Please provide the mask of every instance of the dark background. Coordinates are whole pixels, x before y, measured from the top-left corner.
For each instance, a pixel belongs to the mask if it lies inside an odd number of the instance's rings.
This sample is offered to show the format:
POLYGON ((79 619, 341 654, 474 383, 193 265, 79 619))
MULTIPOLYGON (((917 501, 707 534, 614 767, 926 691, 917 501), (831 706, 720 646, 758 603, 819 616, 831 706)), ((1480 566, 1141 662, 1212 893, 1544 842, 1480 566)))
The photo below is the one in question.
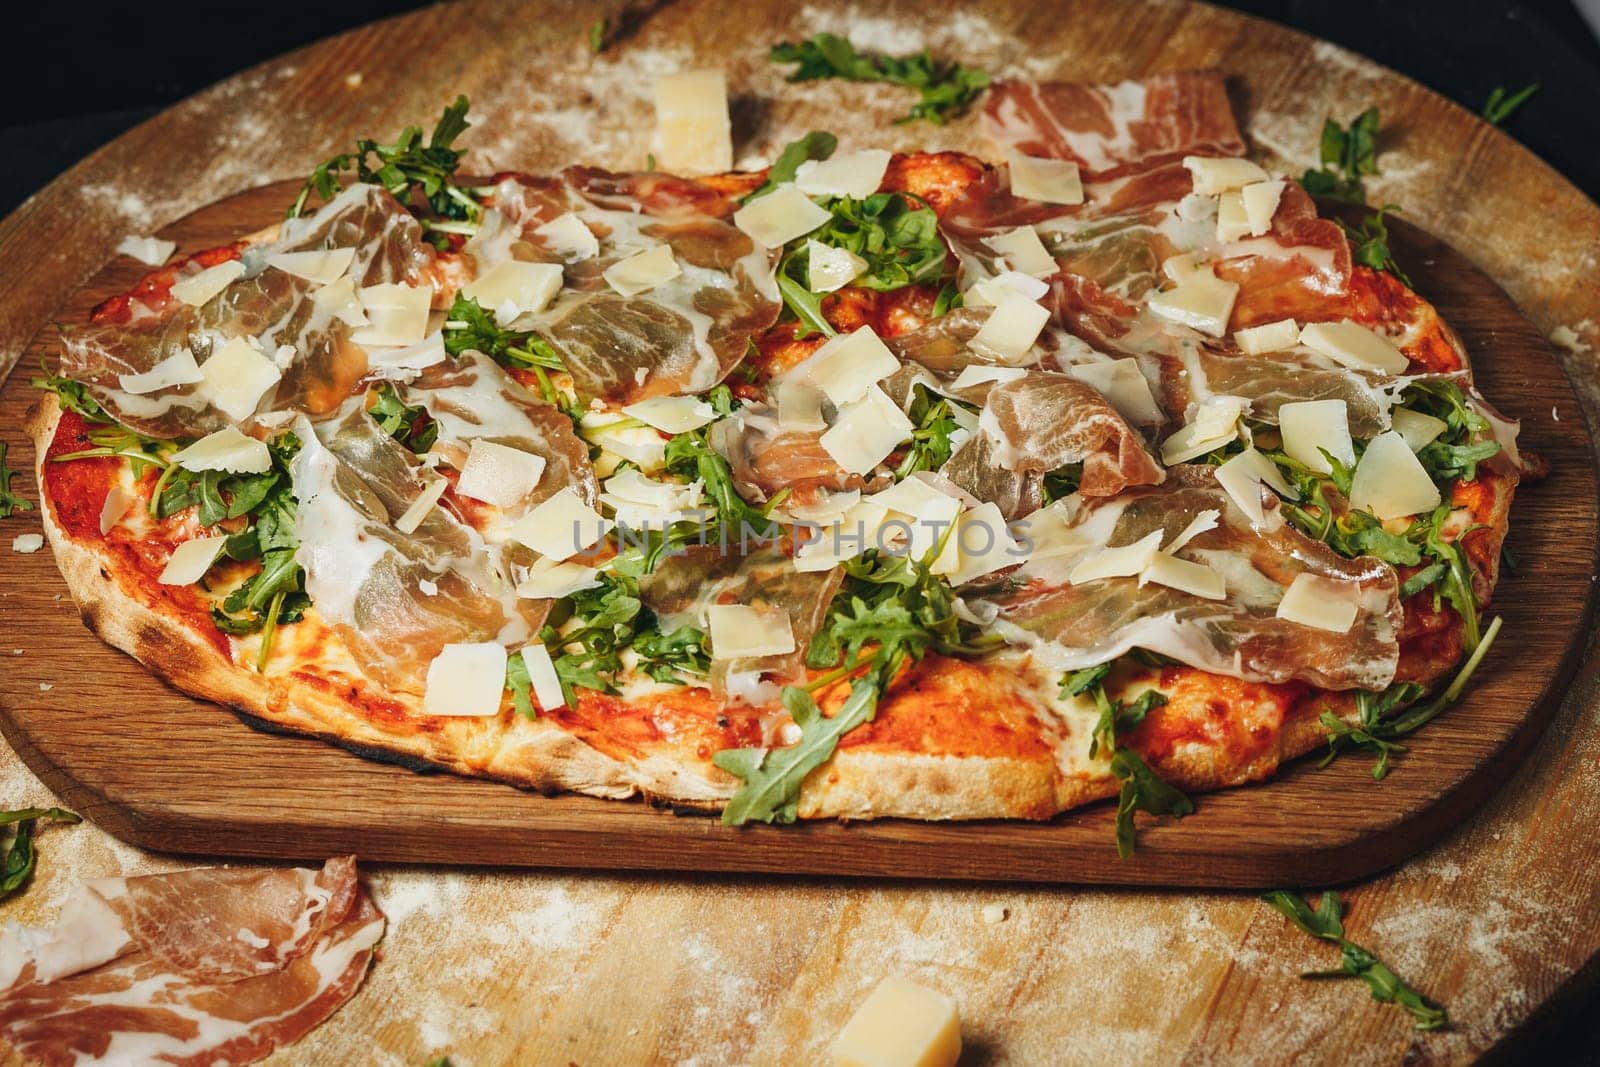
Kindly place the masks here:
MULTIPOLYGON (((158 5, 33 5, 7 14, 8 55, 0 67, 0 131, 6 159, 0 170, 0 214, 8 212, 74 162, 146 117, 232 73, 319 38, 423 4, 343 0, 280 0, 259 4, 172 0, 158 5)), ((1570 0, 1528 0, 1522 3, 1455 0, 1246 0, 1228 5, 1341 44, 1410 76, 1477 113, 1497 85, 1512 91, 1537 81, 1542 89, 1505 124, 1508 131, 1596 199, 1600 199, 1600 45, 1570 0)), ((1600 993, 1555 1003, 1501 1059, 1600 1063, 1600 993)), ((1412 978, 1426 990, 1428 975, 1412 978)))

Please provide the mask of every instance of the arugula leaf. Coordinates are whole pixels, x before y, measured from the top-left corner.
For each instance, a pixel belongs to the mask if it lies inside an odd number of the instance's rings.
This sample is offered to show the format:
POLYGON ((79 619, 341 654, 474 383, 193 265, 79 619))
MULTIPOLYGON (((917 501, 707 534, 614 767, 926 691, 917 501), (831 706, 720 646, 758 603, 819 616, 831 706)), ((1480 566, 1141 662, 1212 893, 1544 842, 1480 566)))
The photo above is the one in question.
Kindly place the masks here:
POLYGON ((1109 661, 1099 665, 1071 672, 1064 676, 1060 684, 1060 694, 1064 698, 1088 692, 1100 686, 1113 668, 1115 661, 1109 661))
POLYGON ((33 510, 32 502, 11 492, 11 483, 16 473, 6 465, 7 442, 0 441, 0 520, 9 517, 17 511, 28 511, 33 510))
POLYGON ((1073 463, 1047 473, 1042 480, 1042 503, 1046 505, 1070 495, 1078 490, 1082 475, 1082 463, 1073 463))
POLYGON ((417 454, 426 453, 437 439, 438 424, 430 418, 423 407, 405 405, 390 382, 379 382, 375 400, 368 412, 385 432, 417 454))
POLYGON ((799 64, 787 80, 794 82, 834 78, 863 82, 886 82, 918 89, 922 96, 907 115, 895 121, 903 123, 921 119, 940 125, 963 113, 989 83, 987 72, 955 63, 935 62, 927 51, 903 57, 861 55, 847 39, 828 33, 819 33, 804 42, 782 42, 771 49, 770 58, 773 62, 799 64))
POLYGON ((520 652, 513 652, 507 656, 507 662, 504 687, 512 693, 515 712, 530 720, 537 719, 538 713, 532 702, 531 680, 525 660, 520 652))
POLYGON ((1491 92, 1481 113, 1483 118, 1493 126, 1501 127, 1542 87, 1536 81, 1514 92, 1508 92, 1501 86, 1496 86, 1491 92))
POLYGON ((1325 120, 1320 143, 1321 168, 1304 172, 1299 182, 1309 193, 1334 197, 1354 203, 1363 203, 1365 198, 1363 179, 1379 173, 1376 161, 1376 139, 1380 115, 1375 107, 1369 107, 1344 127, 1332 119, 1325 120))
POLYGON ((1374 1000, 1396 1004, 1411 1013, 1418 1031, 1440 1030, 1448 1026, 1449 1018, 1444 1008, 1409 985, 1369 951, 1347 940, 1342 922, 1342 911, 1337 895, 1331 891, 1324 892, 1315 911, 1299 894, 1284 890, 1276 890, 1263 895, 1262 900, 1288 919, 1302 931, 1316 938, 1338 945, 1341 951, 1341 970, 1304 973, 1302 978, 1358 978, 1366 983, 1374 1000))
POLYGON ((913 387, 913 400, 908 415, 914 426, 909 448, 893 474, 898 482, 916 471, 937 470, 949 459, 952 452, 951 437, 958 428, 953 407, 960 402, 934 393, 925 386, 917 385, 913 387))
POLYGON ((444 343, 448 355, 455 357, 470 349, 476 350, 507 366, 563 371, 565 367, 559 356, 549 344, 532 331, 520 332, 500 327, 491 313, 482 308, 476 299, 458 293, 447 315, 443 328, 444 343))
POLYGON ((57 807, 47 808, 33 808, 0 812, 0 826, 15 824, 15 830, 0 862, 0 900, 9 897, 25 884, 36 866, 37 856, 34 847, 34 839, 38 820, 75 824, 81 822, 81 816, 57 807))
POLYGON ((588 36, 588 40, 590 51, 595 54, 601 53, 608 43, 606 38, 608 23, 607 18, 600 18, 590 25, 588 36))
POLYGON ((90 422, 107 423, 111 421, 99 404, 89 393, 83 384, 67 377, 50 374, 41 356, 41 374, 30 379, 30 387, 54 393, 57 397, 59 405, 64 411, 74 412, 90 422))
POLYGON ((1339 220, 1335 220, 1352 245, 1352 258, 1356 263, 1376 270, 1389 272, 1405 285, 1410 286, 1412 282, 1395 260, 1388 244, 1388 232, 1384 217, 1387 212, 1401 212, 1396 204, 1386 204, 1356 226, 1349 225, 1339 220))
POLYGON ((770 168, 763 184, 741 199, 741 203, 748 203, 767 194, 783 183, 793 181, 800 164, 809 161, 821 161, 829 159, 837 148, 837 138, 833 133, 822 131, 810 131, 798 140, 790 142, 779 154, 770 168))

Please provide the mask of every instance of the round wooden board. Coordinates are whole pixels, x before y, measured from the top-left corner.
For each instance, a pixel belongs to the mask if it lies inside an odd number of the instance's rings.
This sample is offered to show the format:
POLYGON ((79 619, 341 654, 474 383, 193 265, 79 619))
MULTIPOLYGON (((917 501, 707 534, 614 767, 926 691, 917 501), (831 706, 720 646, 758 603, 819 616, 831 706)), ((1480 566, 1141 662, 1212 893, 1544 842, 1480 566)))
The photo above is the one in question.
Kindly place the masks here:
MULTIPOLYGON (((1455 1060, 1495 1045, 1592 962, 1600 937, 1597 680, 1585 670, 1520 773, 1507 752, 1486 759, 1482 770, 1509 783, 1429 854, 1351 892, 1350 932, 1451 1007, 1454 1031, 1418 1037, 1402 1013, 1370 1003, 1359 986, 1300 983, 1294 976, 1331 958, 1248 897, 810 881, 377 870, 374 887, 395 923, 365 992, 282 1062, 414 1061, 450 1050, 464 1063, 815 1060, 854 1002, 884 973, 907 973, 960 997, 976 1062, 1209 1059, 1391 1061, 1409 1052, 1455 1060), (987 926, 978 911, 991 902, 1010 908, 1007 922, 987 926)), ((805 128, 836 128, 846 143, 981 149, 971 125, 888 127, 906 100, 894 90, 833 83, 786 90, 763 58, 767 44, 828 28, 895 52, 922 46, 1003 72, 1097 80, 1208 65, 1225 68, 1256 150, 1290 173, 1312 162, 1322 115, 1346 117, 1374 102, 1384 112, 1383 175, 1370 188, 1490 272, 1539 324, 1513 333, 1506 363, 1479 358, 1489 393, 1525 421, 1525 434, 1582 485, 1563 513, 1594 522, 1581 413, 1562 400, 1550 414, 1517 406, 1541 373, 1544 332, 1567 324, 1592 343, 1599 310, 1600 211, 1515 143, 1407 80, 1331 47, 1234 14, 1185 4, 1043 6, 1005 0, 948 16, 898 2, 853 19, 843 4, 792 5, 756 0, 734 21, 711 2, 677 4, 652 16, 632 40, 595 59, 582 46, 598 5, 449 5, 365 28, 247 72, 156 118, 85 161, 0 224, 0 254, 30 269, 12 273, 0 312, 0 342, 13 353, 105 262, 123 233, 145 232, 245 186, 302 173, 355 136, 424 121, 460 89, 474 96, 473 167, 549 168, 575 157, 619 167, 640 165, 649 146, 648 77, 661 70, 722 64, 735 87, 736 134, 753 159, 805 128)), ((1412 758, 1378 786, 1356 764, 1315 775, 1302 765, 1271 786, 1205 798, 1194 821, 1147 832, 1148 855, 1182 849, 1192 830, 1236 807, 1239 824, 1318 848, 1322 824, 1353 807, 1392 808, 1412 773, 1451 759, 1452 733, 1488 692, 1513 693, 1535 650, 1508 643, 1489 664, 1486 687, 1419 738, 1412 758), (1321 810, 1308 819, 1284 820, 1277 795, 1299 781, 1319 791, 1321 810)), ((79 657, 67 665, 46 655, 76 624, 45 558, 6 556, 0 604, 17 657, 4 684, 8 708, 67 690, 79 733, 182 706, 165 690, 155 705, 79 657)), ((1503 589, 1508 637, 1541 623, 1550 592, 1593 570, 1581 528, 1530 529, 1529 516, 1563 493, 1555 482, 1526 491, 1518 505, 1519 549, 1566 568, 1552 573, 1531 561, 1503 589)), ((45 834, 41 875, 6 915, 24 922, 49 918, 74 879, 173 864, 120 847, 90 826, 45 834)), ((419 786, 409 772, 363 764, 310 741, 255 738, 210 708, 207 728, 272 744, 279 779, 296 785, 252 804, 249 831, 308 820, 299 792, 324 762, 419 786)), ((454 783, 480 792, 460 832, 468 846, 489 847, 495 835, 473 823, 521 824, 506 806, 532 798, 486 783, 454 783)), ((194 773, 170 747, 190 720, 174 717, 157 748, 121 756, 176 786, 194 773)), ((774 837, 764 869, 805 869, 819 827, 774 837)), ((7 805, 48 796, 13 762, 3 764, 7 805)), ((1430 291, 1474 345, 1502 327, 1481 319, 1430 291)), ((853 827, 865 856, 923 827, 853 827)), ((1592 358, 1565 356, 1594 411, 1592 358)), ((363 788, 317 794, 327 808, 361 801, 363 788)), ((403 831, 374 827, 372 849, 399 849, 403 831)), ((161 802, 153 814, 182 821, 182 804, 161 802)), ((120 801, 114 788, 87 801, 109 811, 120 801)), ((1572 621, 1550 648, 1580 640, 1572 621)), ((26 517, 2 528, 8 537, 34 527, 26 517)), ((439 809, 435 824, 456 824, 460 812, 439 809)), ((6 439, 19 443, 9 406, 6 439)))

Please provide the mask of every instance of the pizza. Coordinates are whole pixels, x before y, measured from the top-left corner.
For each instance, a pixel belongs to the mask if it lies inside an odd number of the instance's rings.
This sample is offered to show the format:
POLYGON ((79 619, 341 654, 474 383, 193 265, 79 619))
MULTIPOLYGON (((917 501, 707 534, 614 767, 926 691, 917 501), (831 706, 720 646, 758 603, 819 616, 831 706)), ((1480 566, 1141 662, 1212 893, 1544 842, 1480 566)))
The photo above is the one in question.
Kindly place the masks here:
POLYGON ((1306 189, 1251 162, 1218 73, 1187 71, 1113 85, 996 81, 983 93, 980 116, 992 153, 840 151, 832 134, 810 132, 757 172, 734 172, 722 75, 699 71, 663 79, 652 169, 457 178, 467 101, 389 146, 367 141, 316 170, 280 225, 160 265, 130 291, 61 329, 59 363, 31 420, 48 540, 89 627, 175 686, 272 728, 313 735, 364 753, 532 787, 719 811, 727 824, 820 818, 1037 819, 1117 795, 1119 848, 1132 848, 1135 812, 1187 815, 1190 793, 1254 782, 1313 749, 1374 751, 1381 775, 1400 739, 1455 701, 1498 627, 1486 618, 1519 476, 1516 427, 1477 392, 1463 345, 1382 250, 1383 213, 1350 230, 1323 216, 1306 189))

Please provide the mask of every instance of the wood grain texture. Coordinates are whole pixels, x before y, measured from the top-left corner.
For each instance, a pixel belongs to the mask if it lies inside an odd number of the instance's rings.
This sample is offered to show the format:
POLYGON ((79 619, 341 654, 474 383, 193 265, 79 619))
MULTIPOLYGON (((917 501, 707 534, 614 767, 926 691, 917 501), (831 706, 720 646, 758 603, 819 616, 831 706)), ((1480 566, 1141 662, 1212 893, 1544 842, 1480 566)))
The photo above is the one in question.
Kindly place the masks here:
MULTIPOLYGON (((1411 742, 1404 773, 1374 790, 1361 757, 1323 769, 1304 759, 1267 784, 1207 797, 1191 820, 1147 824, 1137 855, 1123 862, 1115 855, 1111 801, 1044 823, 819 822, 784 828, 726 828, 709 817, 679 816, 643 804, 573 796, 547 797, 447 774, 421 774, 249 727, 210 703, 174 691, 55 610, 63 586, 46 551, 19 562, 2 580, 19 598, 10 615, 45 646, 47 665, 68 680, 52 689, 0 696, 0 731, 48 786, 122 840, 164 852, 298 859, 354 852, 363 859, 523 866, 822 874, 1246 888, 1348 881, 1394 865, 1452 827, 1502 781, 1547 721, 1576 664, 1575 652, 1592 608, 1599 502, 1585 426, 1571 420, 1534 426, 1521 443, 1548 460, 1552 476, 1518 494, 1510 546, 1523 565, 1520 576, 1502 585, 1491 610, 1506 617, 1505 634, 1485 661, 1469 699, 1411 742), (85 718, 83 701, 107 690, 119 693, 119 714, 85 718)), ((1473 353, 1479 387, 1508 414, 1577 406, 1576 396, 1547 343, 1489 278, 1444 244, 1397 220, 1391 230, 1392 249, 1473 353)), ((295 183, 279 183, 221 200, 160 231, 186 256, 273 224, 296 193, 295 183)), ((72 296, 55 320, 78 324, 102 300, 130 289, 146 268, 123 257, 72 296)), ((0 392, 0 424, 17 425, 38 394, 19 373, 0 392)), ((28 345, 23 365, 56 364, 59 348, 53 326, 28 345)), ((20 469, 32 469, 26 443, 14 456, 20 469)))
MULTIPOLYGON (((364 992, 279 1062, 415 1063, 448 1050, 458 1063, 814 1062, 862 994, 886 973, 906 973, 960 999, 972 1063, 1466 1060, 1491 1048, 1512 1049, 1517 1027, 1594 966, 1600 933, 1600 696, 1592 653, 1521 770, 1494 759, 1507 784, 1426 854, 1348 892, 1350 933, 1451 1008, 1454 1030, 1417 1036, 1405 1017, 1345 983, 1301 983, 1298 973, 1334 960, 1248 896, 859 881, 432 870, 376 864, 372 887, 394 923, 364 992), (1008 921, 988 926, 978 916, 986 903, 1010 908, 1008 921)), ((1394 201, 1499 281, 1544 333, 1565 324, 1589 345, 1600 341, 1600 211, 1522 147, 1414 83, 1340 50, 1267 24, 1195 4, 1000 0, 947 16, 901 0, 855 15, 842 3, 749 2, 735 21, 710 0, 693 0, 657 12, 627 44, 594 59, 581 41, 601 4, 475 4, 433 8, 329 40, 236 77, 167 112, 91 156, 0 224, 7 284, 0 299, 0 352, 15 357, 60 303, 102 267, 125 232, 148 232, 239 189, 300 174, 354 137, 425 120, 458 90, 474 96, 473 166, 544 169, 576 156, 614 167, 641 165, 648 149, 650 73, 716 63, 731 73, 741 151, 754 159, 805 128, 835 128, 850 145, 981 147, 970 125, 888 127, 906 100, 895 90, 832 84, 787 89, 762 58, 769 43, 827 29, 895 50, 926 46, 1000 72, 1097 80, 1214 64, 1226 70, 1255 152, 1291 174, 1314 162, 1320 121, 1377 103, 1385 117, 1375 201, 1394 201)), ((10 624, 17 610, 76 629, 72 605, 4 577, 42 560, 0 552, 0 645, 23 649, 0 676, 8 704, 50 685, 91 695, 75 709, 83 723, 153 710, 47 658, 47 635, 10 624)), ((5 919, 49 920, 76 879, 192 863, 135 851, 90 826, 46 830, 34 888, 5 905, 5 919)), ((1341 777, 1326 806, 1379 805, 1428 752, 1381 784, 1341 777)), ((0 804, 19 806, 51 796, 9 753, 0 753, 0 804)), ((1599 409, 1593 353, 1562 353, 1590 413, 1599 409)), ((1579 410, 1519 411, 1530 437, 1582 422, 1579 410)), ((1234 793, 1264 827, 1279 818, 1265 798, 1290 782, 1234 793)), ((159 750, 126 755, 178 781, 185 767, 159 750)), ((343 758, 319 744, 285 738, 278 746, 317 761, 343 758)), ((263 826, 297 803, 287 788, 253 816, 263 826)), ((1449 717, 1421 737, 1419 747, 1447 749, 1449 717)), ((0 526, 5 539, 38 527, 24 516, 0 526)), ((1202 820, 1228 797, 1205 798, 1202 820)), ((1158 827, 1146 842, 1175 845, 1158 827)))

